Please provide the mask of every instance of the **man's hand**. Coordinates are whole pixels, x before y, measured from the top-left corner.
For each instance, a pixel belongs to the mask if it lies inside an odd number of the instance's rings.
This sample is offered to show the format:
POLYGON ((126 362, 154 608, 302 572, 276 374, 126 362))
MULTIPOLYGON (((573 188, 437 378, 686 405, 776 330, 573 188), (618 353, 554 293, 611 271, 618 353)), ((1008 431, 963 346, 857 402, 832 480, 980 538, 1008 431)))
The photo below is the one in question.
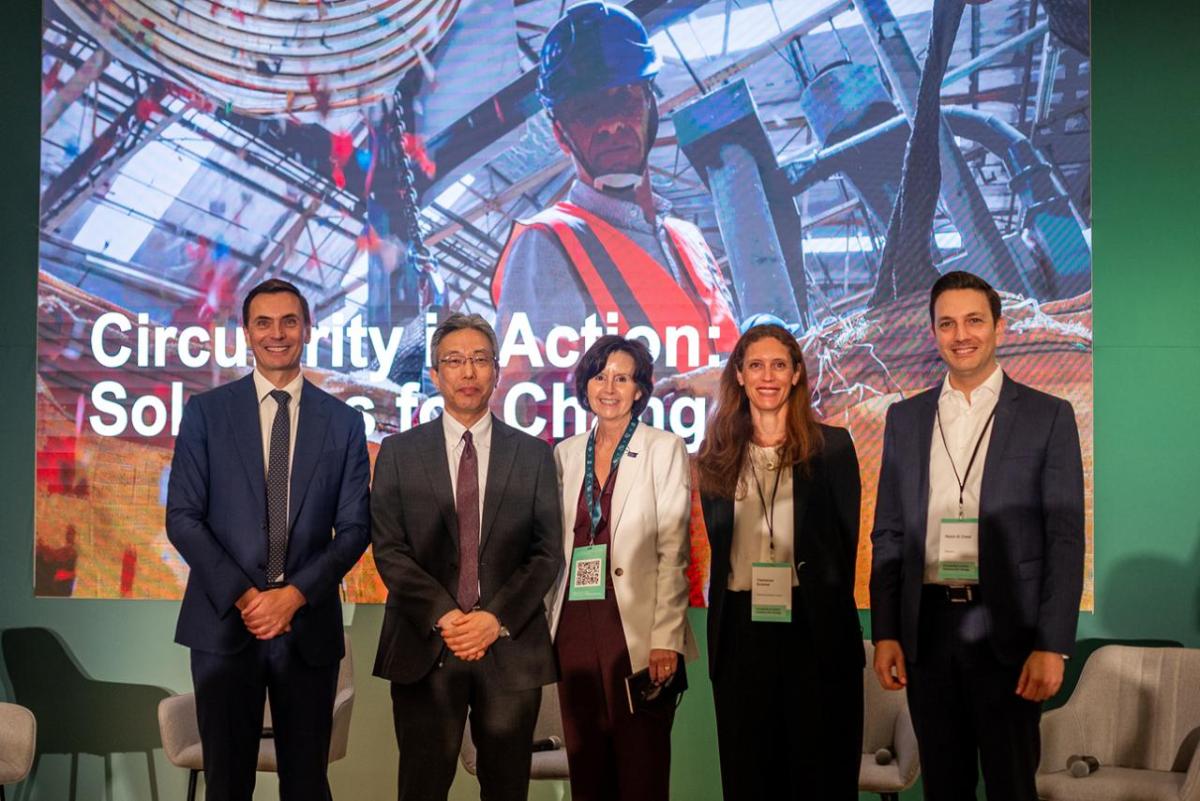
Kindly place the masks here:
POLYGON ((678 661, 679 653, 670 649, 651 649, 649 656, 649 670, 651 680, 659 685, 671 679, 674 674, 678 661))
POLYGON ((883 689, 888 690, 899 690, 907 686, 907 680, 903 650, 899 640, 888 640, 876 641, 874 659, 874 671, 883 689))
POLYGON ((1064 671, 1064 658, 1061 654, 1045 651, 1033 651, 1027 659, 1023 667, 1015 693, 1028 701, 1039 702, 1047 700, 1057 693, 1062 684, 1064 671))
POLYGON ((719 384, 724 365, 705 366, 686 372, 660 379, 654 384, 654 397, 666 398, 671 396, 702 397, 715 400, 719 392, 719 384))
POLYGON ((482 659, 490 645, 494 643, 499 636, 501 626, 497 618, 488 611, 476 610, 469 613, 459 613, 459 617, 453 619, 441 627, 442 636, 447 645, 454 654, 464 661, 475 661, 482 659))
POLYGON ((242 610, 242 619, 248 630, 259 640, 268 640, 290 630, 290 623, 296 611, 305 604, 306 600, 301 592, 293 586, 287 585, 279 588, 267 590, 254 595, 242 610))
POLYGON ((253 598, 260 594, 260 592, 256 587, 250 586, 239 598, 235 603, 235 607, 242 613, 253 598))

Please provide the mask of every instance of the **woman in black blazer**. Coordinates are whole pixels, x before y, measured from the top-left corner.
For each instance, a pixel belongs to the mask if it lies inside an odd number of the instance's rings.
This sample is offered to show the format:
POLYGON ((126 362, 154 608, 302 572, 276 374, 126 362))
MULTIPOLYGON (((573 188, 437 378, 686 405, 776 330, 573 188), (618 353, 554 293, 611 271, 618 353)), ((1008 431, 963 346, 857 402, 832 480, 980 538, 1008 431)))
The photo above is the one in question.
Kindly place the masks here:
POLYGON ((752 327, 739 339, 722 374, 718 405, 713 414, 696 464, 704 519, 711 547, 708 629, 709 665, 715 704, 724 800, 856 799, 862 735, 862 636, 854 596, 861 482, 853 441, 845 429, 817 424, 812 411, 802 351, 791 333, 778 325, 752 327), (751 586, 760 587, 760 598, 752 598, 751 586))

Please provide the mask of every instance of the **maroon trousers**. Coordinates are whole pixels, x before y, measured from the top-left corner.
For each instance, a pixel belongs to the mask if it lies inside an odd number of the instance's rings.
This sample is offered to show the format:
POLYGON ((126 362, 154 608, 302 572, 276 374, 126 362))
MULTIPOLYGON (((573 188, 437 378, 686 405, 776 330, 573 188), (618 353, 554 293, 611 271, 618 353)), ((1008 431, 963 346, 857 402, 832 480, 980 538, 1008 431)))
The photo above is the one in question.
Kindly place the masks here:
MULTIPOLYGON (((572 801, 667 801, 669 796, 670 738, 674 709, 659 713, 629 712, 624 680, 632 672, 628 650, 612 583, 609 576, 603 601, 564 601, 555 642, 560 671, 559 692, 570 775, 572 801)), ((608 521, 616 473, 614 469, 601 493, 602 518, 595 537, 595 544, 609 544, 608 521)), ((588 545, 590 530, 590 513, 581 487, 576 517, 575 546, 588 545)))

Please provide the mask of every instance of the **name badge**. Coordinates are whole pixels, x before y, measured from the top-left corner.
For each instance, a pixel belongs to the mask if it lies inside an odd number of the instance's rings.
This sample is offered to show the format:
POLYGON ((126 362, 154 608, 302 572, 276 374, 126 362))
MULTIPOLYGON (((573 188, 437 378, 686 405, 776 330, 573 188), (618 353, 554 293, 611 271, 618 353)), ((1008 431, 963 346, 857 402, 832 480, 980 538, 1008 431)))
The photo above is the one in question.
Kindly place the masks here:
POLYGON ((607 544, 574 547, 571 564, 568 601, 604 600, 607 571, 607 544))
POLYGON ((793 568, 791 564, 786 562, 757 562, 752 565, 751 616, 752 622, 775 622, 786 623, 792 620, 792 584, 793 568))
POLYGON ((938 573, 938 581, 948 583, 977 583, 979 578, 979 518, 942 518, 940 522, 938 573))

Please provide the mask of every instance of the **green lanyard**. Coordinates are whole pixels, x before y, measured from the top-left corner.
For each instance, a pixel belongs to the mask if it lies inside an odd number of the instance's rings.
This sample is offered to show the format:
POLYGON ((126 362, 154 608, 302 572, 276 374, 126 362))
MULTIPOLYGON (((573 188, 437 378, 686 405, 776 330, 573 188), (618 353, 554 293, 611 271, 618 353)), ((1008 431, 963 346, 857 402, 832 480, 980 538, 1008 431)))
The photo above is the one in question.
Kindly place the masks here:
MULTIPOLYGON (((594 543, 596 532, 602 515, 601 504, 601 499, 594 497, 595 481, 595 444, 596 432, 594 428, 587 440, 584 492, 588 502, 591 520, 591 528, 589 540, 589 544, 594 543)), ((638 420, 635 416, 630 421, 625 430, 612 457, 610 472, 615 471, 627 447, 638 424, 638 420)))

